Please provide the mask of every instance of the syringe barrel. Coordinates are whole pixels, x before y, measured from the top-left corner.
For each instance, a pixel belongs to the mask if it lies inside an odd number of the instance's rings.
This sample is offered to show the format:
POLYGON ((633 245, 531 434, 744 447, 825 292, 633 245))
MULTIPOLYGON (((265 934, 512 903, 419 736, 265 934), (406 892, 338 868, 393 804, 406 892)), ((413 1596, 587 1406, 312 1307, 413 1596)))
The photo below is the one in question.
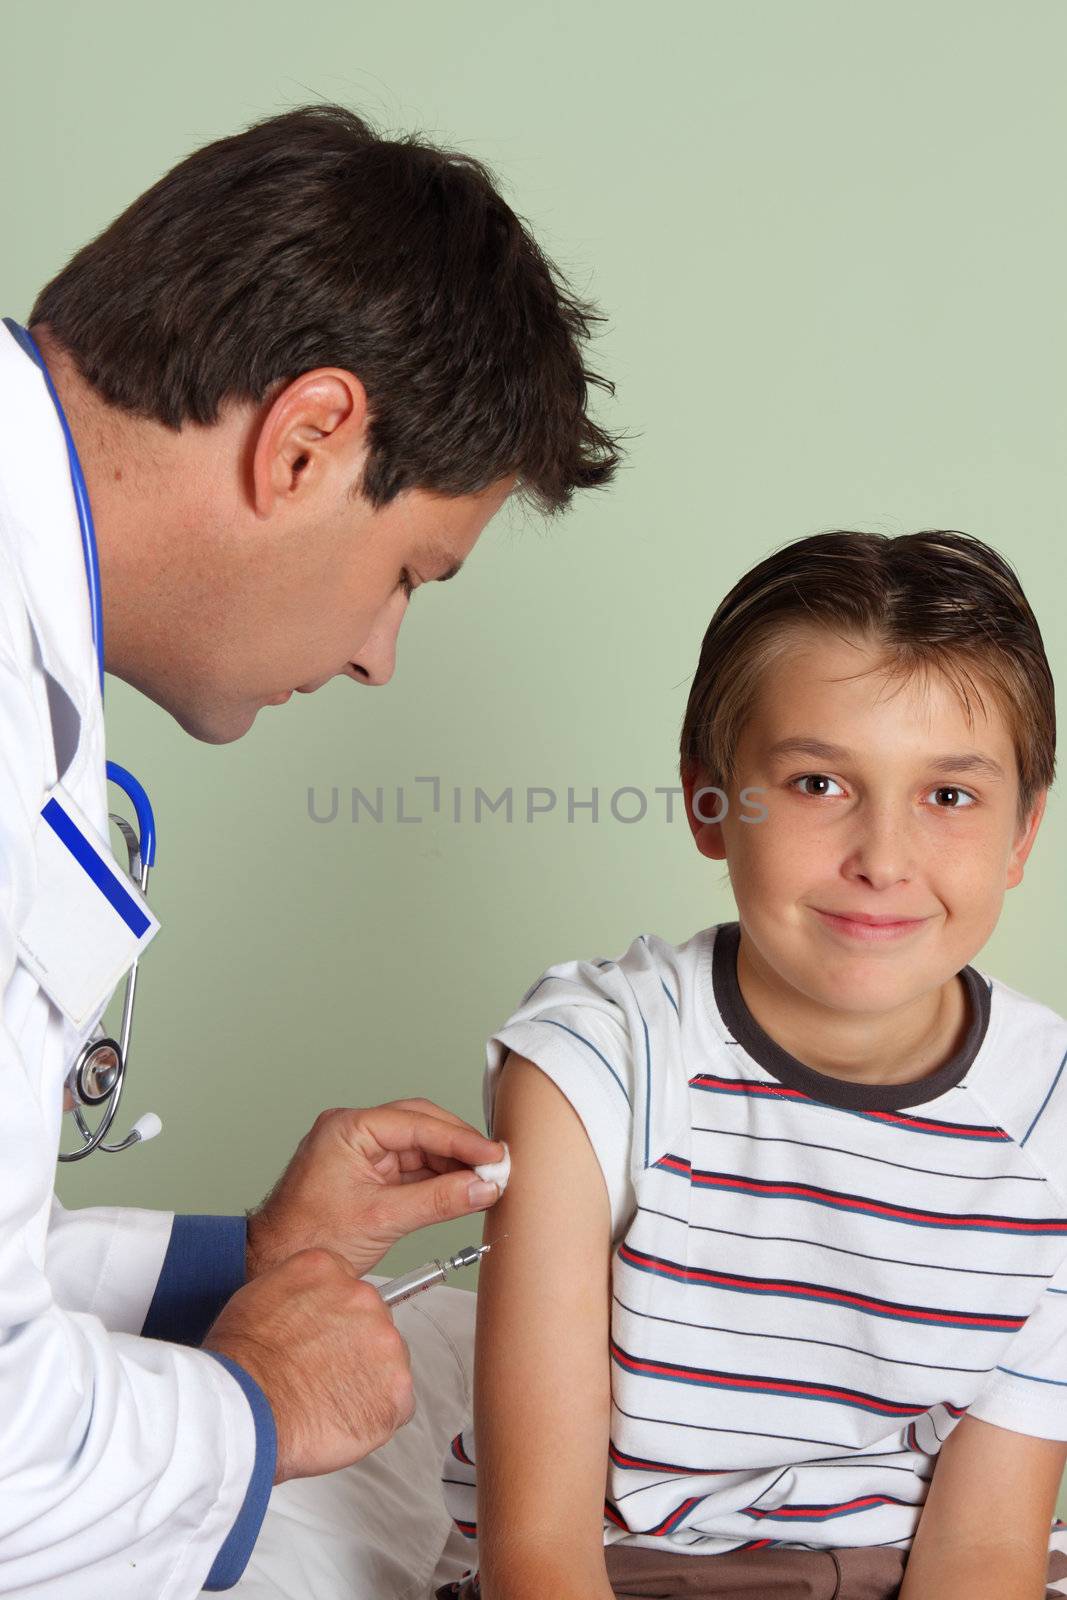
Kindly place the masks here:
POLYGON ((445 1269, 441 1262, 435 1260, 398 1277, 379 1287, 379 1291, 386 1304, 395 1304, 444 1279, 445 1269))

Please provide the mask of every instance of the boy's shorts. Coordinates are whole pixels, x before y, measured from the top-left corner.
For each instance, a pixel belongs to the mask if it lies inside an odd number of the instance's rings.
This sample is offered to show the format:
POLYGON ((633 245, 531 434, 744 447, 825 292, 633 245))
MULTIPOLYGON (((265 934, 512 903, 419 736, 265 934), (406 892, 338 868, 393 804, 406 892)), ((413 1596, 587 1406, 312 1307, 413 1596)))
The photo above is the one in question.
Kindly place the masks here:
MULTIPOLYGON (((617 1600, 759 1600, 770 1595, 776 1600, 895 1600, 904 1576, 905 1552, 883 1548, 827 1550, 781 1550, 739 1551, 717 1556, 700 1556, 615 1544, 604 1549, 608 1577, 617 1600)), ((1049 1559, 1047 1600, 1062 1600, 1067 1591, 1067 1553, 1053 1549, 1049 1559)), ((436 1600, 482 1600, 476 1575, 436 1590, 436 1600)))

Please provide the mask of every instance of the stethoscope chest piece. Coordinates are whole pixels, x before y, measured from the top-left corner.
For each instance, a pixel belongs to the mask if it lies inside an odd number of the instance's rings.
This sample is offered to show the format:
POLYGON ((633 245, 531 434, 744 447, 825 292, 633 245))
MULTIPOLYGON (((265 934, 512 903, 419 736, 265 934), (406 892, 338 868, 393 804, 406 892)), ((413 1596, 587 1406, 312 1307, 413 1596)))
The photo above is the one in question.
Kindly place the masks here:
POLYGON ((78 1103, 92 1108, 106 1103, 113 1092, 120 1073, 122 1059, 118 1042, 107 1036, 92 1039, 84 1046, 78 1057, 71 1074, 71 1091, 78 1103))

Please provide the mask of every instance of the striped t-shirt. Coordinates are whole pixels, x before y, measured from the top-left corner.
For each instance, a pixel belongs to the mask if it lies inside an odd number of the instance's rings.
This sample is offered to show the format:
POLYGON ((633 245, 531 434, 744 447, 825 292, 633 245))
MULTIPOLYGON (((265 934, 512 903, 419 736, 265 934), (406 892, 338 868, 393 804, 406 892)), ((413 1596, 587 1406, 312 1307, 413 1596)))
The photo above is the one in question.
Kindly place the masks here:
MULTIPOLYGON (((960 1051, 933 1073, 907 1084, 866 1086, 814 1071, 786 1052, 754 1021, 737 984, 738 922, 707 928, 679 946, 642 934, 618 961, 573 961, 550 967, 488 1047, 484 1097, 489 1129, 500 1068, 509 1049, 532 1060, 561 1088, 581 1118, 602 1167, 612 1210, 611 1413, 604 1540, 711 1554, 770 1545, 829 1547, 911 1544, 940 1445, 964 1412, 1024 1434, 1067 1441, 1067 1020, 970 965, 963 969, 971 1022, 960 1051)), ((444 1468, 446 1503, 457 1524, 474 1539, 476 1442, 470 1426, 455 1438, 444 1468)))

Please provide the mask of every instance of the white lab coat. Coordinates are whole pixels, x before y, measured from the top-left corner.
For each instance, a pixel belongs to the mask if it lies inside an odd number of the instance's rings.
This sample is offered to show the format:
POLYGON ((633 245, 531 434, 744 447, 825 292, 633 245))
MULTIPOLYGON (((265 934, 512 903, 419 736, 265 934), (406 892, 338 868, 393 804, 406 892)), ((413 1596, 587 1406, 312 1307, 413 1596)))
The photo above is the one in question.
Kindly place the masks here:
POLYGON ((255 1455, 254 1417, 240 1386, 222 1364, 200 1350, 139 1337, 170 1237, 172 1214, 115 1207, 64 1211, 53 1194, 65 1074, 90 1029, 74 1030, 16 959, 15 932, 33 902, 36 875, 34 837, 45 792, 59 778, 102 835, 107 835, 103 713, 90 625, 81 541, 62 432, 41 374, 0 322, 0 1594, 59 1600, 179 1600, 198 1593, 244 1502, 255 1455))

